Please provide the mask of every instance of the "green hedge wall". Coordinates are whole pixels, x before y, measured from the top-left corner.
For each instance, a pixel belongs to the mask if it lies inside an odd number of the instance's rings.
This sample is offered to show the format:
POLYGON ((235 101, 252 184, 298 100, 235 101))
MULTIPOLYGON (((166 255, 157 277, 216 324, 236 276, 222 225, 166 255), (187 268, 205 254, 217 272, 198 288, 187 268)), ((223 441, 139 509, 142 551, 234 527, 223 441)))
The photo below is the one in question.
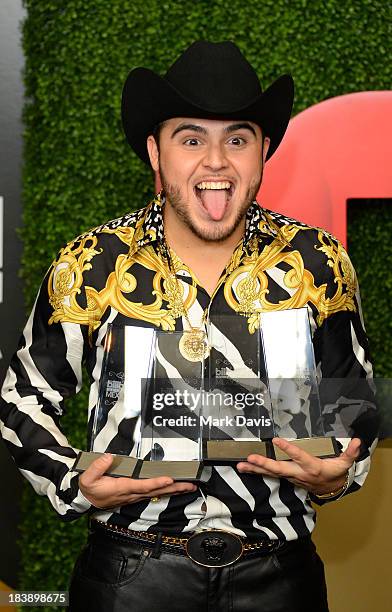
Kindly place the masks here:
POLYGON ((392 319, 391 315, 392 273, 390 267, 390 258, 392 227, 392 193, 390 199, 358 200, 349 200, 347 211, 348 231, 348 250, 357 272, 360 287, 365 325, 370 341, 371 355, 374 366, 374 374, 377 380, 377 388, 378 406, 382 417, 381 436, 392 438, 392 413, 391 406, 392 384, 392 319))
MULTIPOLYGON (((26 305, 30 308, 42 277, 60 247, 80 232, 145 204, 153 192, 152 174, 126 146, 120 124, 120 100, 123 81, 131 68, 142 65, 162 73, 191 41, 202 38, 217 41, 230 39, 237 43, 257 70, 264 88, 283 72, 292 72, 296 85, 295 113, 324 99, 354 91, 387 89, 391 86, 390 37, 391 12, 384 0, 323 0, 229 0, 23 0, 28 14, 23 26, 23 45, 26 58, 25 85, 24 217, 24 252, 22 270, 26 292, 26 305)), ((71 567, 85 536, 85 519, 69 524, 61 523, 47 501, 25 487, 21 541, 23 564, 20 589, 66 589, 71 567)), ((69 406, 62 425, 73 445, 84 446, 86 395, 81 393, 69 406)), ((379 230, 386 240, 385 224, 379 230)))

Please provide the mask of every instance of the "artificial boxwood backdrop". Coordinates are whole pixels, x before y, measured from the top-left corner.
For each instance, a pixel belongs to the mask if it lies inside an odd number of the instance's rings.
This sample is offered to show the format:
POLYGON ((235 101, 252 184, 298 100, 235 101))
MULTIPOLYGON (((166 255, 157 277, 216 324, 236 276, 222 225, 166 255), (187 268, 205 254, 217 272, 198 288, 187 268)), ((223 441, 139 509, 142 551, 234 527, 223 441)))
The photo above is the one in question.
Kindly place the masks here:
MULTIPOLYGON (((123 136, 120 119, 120 102, 122 85, 128 72, 136 66, 146 66, 162 73, 191 42, 198 39, 234 40, 257 70, 264 88, 285 71, 293 74, 296 86, 294 114, 324 99, 355 91, 389 89, 391 85, 391 10, 384 0, 235 0, 24 0, 28 15, 23 25, 23 42, 26 64, 24 77, 26 97, 24 113, 25 134, 24 169, 24 227, 22 231, 24 246, 22 271, 25 287, 27 309, 31 307, 41 279, 60 247, 82 231, 144 205, 154 192, 152 174, 131 151, 123 136)), ((66 590, 71 568, 86 535, 86 518, 67 524, 61 522, 46 498, 39 498, 27 484, 24 493, 21 533, 22 569, 19 589, 66 590)), ((391 346, 386 352, 379 329, 391 331, 387 308, 372 307, 385 301, 385 284, 391 288, 391 271, 378 259, 364 303, 365 318, 371 340, 373 332, 377 339, 372 345, 378 375, 391 376, 391 346)), ((367 254, 375 249, 373 229, 377 230, 377 244, 387 246, 392 227, 390 210, 380 205, 368 218, 366 208, 356 215, 350 242, 353 246, 352 256, 360 277, 367 275, 367 254)), ((85 448, 86 393, 82 392, 70 403, 62 425, 72 445, 85 448)))

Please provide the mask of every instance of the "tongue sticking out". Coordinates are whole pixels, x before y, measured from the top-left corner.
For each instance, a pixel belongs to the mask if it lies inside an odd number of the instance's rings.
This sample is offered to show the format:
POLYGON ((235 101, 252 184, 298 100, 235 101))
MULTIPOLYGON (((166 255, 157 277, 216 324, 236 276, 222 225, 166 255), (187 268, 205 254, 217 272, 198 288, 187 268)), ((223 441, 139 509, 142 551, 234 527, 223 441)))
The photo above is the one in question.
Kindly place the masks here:
POLYGON ((210 216, 214 221, 219 221, 223 218, 228 202, 229 194, 228 190, 224 189, 206 189, 204 190, 200 190, 199 194, 204 208, 206 209, 210 216))

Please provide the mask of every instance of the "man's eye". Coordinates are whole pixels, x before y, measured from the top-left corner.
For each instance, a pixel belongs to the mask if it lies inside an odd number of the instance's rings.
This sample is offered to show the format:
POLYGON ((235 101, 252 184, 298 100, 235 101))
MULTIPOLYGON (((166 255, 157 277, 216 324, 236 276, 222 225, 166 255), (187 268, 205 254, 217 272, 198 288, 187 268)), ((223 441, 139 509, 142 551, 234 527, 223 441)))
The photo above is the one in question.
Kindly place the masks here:
POLYGON ((184 141, 184 144, 192 146, 198 145, 199 144, 199 140, 196 138, 189 138, 184 141))
POLYGON ((244 138, 236 136, 237 137, 232 137, 229 141, 229 143, 235 145, 235 146, 239 146, 245 143, 246 142, 244 138))

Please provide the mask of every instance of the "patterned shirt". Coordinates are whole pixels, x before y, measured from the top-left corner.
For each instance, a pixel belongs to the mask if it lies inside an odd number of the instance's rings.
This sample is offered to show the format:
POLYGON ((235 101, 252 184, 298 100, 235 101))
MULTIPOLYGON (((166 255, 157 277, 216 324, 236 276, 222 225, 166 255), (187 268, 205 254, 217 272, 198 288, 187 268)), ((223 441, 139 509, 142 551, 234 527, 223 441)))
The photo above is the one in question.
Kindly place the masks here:
MULTIPOLYGON (((164 193, 160 193, 147 207, 100 226, 79 236, 62 249, 45 277, 4 382, 0 407, 0 431, 19 469, 40 495, 46 495, 63 520, 73 520, 86 513, 99 520, 136 530, 163 531, 170 533, 189 532, 204 528, 219 528, 250 537, 258 536, 291 540, 311 533, 315 520, 311 494, 287 480, 237 472, 236 464, 211 466, 208 480, 194 492, 163 497, 156 503, 148 499, 107 510, 93 508, 78 488, 78 475, 72 468, 79 450, 70 445, 60 426, 64 400, 77 393, 82 386, 82 363, 87 368, 90 384, 87 429, 90 442, 98 395, 105 335, 109 324, 139 326, 169 331, 186 329, 186 322, 177 301, 162 254, 164 193)), ((339 242, 327 232, 265 209, 253 202, 247 211, 245 231, 211 298, 188 267, 175 254, 172 261, 190 321, 198 324, 207 306, 210 320, 218 327, 221 314, 238 314, 245 335, 255 331, 255 315, 263 312, 306 307, 309 314, 315 359, 320 380, 336 379, 339 387, 334 398, 326 397, 323 408, 331 414, 331 404, 342 422, 346 413, 361 415, 352 431, 363 440, 361 455, 349 471, 349 485, 346 494, 360 488, 366 478, 376 437, 371 385, 372 369, 362 317, 356 275, 347 253, 339 242)), ((344 449, 350 441, 348 437, 340 440, 344 449)), ((230 330, 220 329, 222 335, 230 336, 230 330)), ((109 452, 111 435, 106 435, 109 452)), ((236 338, 227 339, 236 345, 236 338)))

